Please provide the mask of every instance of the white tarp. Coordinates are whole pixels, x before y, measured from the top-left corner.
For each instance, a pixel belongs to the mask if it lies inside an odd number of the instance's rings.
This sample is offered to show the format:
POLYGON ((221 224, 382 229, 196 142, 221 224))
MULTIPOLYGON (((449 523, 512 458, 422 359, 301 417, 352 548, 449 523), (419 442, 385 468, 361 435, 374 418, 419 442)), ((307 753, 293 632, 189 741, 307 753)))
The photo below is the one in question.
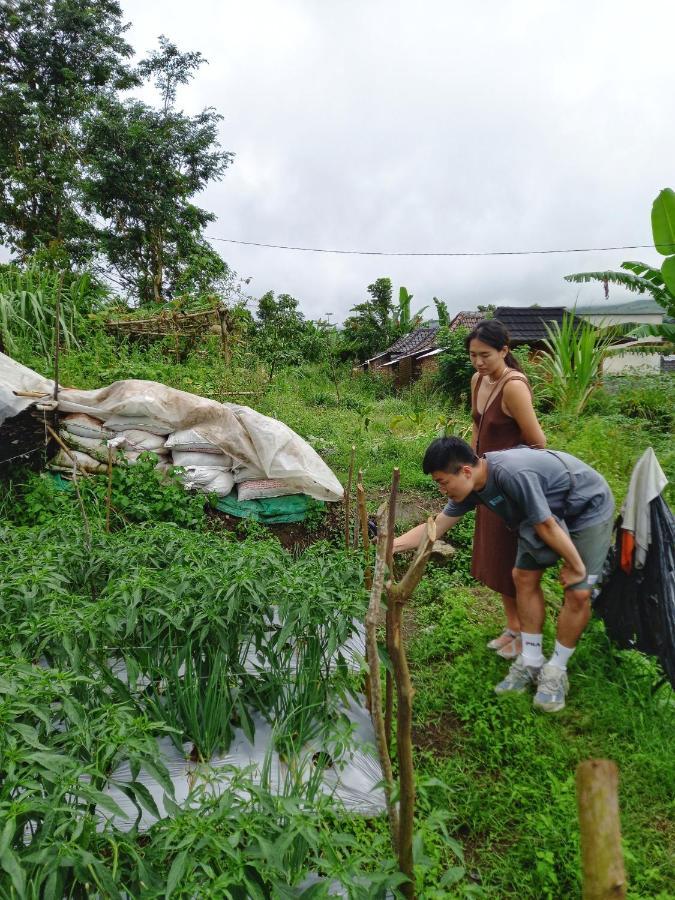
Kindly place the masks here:
MULTIPOLYGON (((343 497, 343 489, 337 478, 312 447, 284 424, 244 406, 223 404, 154 382, 141 380, 124 380, 96 390, 60 389, 58 396, 58 411, 84 413, 104 421, 124 417, 133 419, 135 428, 160 429, 166 434, 190 428, 235 460, 235 481, 237 466, 246 472, 246 478, 282 479, 298 493, 303 493, 320 500, 336 501, 343 497)), ((4 417, 15 415, 34 401, 12 395, 13 390, 44 391, 46 396, 52 389, 52 383, 0 353, 0 425, 4 417)))
POLYGON ((2 425, 5 419, 13 417, 34 403, 34 399, 16 396, 13 391, 28 392, 42 392, 46 395, 53 391, 53 381, 45 378, 27 367, 23 366, 4 354, 0 352, 0 425, 2 425))

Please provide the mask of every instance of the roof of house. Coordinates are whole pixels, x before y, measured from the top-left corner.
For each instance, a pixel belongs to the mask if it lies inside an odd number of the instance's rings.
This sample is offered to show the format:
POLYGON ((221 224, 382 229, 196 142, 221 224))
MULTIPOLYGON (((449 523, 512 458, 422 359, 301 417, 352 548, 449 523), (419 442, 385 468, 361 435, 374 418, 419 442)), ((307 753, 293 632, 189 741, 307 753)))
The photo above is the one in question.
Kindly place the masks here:
POLYGON ((617 303, 611 303, 601 302, 593 304, 578 305, 573 308, 577 314, 588 315, 618 315, 622 316, 639 315, 655 315, 664 313, 664 309, 652 297, 642 297, 632 301, 617 303))
POLYGON ((438 326, 434 327, 421 327, 401 337, 384 352, 389 353, 394 357, 403 357, 429 349, 434 349, 436 346, 436 337, 439 330, 438 326))
POLYGON ((485 315, 477 311, 459 311, 449 323, 450 330, 455 330, 460 327, 464 327, 470 330, 474 328, 480 320, 481 321, 485 315))
POLYGON ((495 311, 493 317, 498 320, 508 328, 512 343, 528 343, 545 340, 549 336, 545 324, 555 322, 561 325, 564 314, 568 311, 563 307, 498 307, 495 311))

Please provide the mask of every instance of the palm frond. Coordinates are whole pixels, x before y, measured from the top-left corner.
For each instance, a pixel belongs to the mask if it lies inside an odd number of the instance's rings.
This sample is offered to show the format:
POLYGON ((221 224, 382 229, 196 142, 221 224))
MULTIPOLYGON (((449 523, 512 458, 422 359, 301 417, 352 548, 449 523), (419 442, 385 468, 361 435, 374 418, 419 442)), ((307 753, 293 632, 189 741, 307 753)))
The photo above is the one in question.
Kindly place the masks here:
POLYGON ((577 283, 599 282, 617 284, 634 293, 651 295, 655 301, 663 305, 665 301, 670 295, 664 285, 660 286, 650 278, 628 273, 612 271, 576 273, 564 277, 568 282, 577 283))
POLYGON ((621 263, 621 268, 625 269, 629 271, 660 288, 666 290, 664 280, 660 269, 651 267, 647 264, 637 261, 625 261, 621 263))

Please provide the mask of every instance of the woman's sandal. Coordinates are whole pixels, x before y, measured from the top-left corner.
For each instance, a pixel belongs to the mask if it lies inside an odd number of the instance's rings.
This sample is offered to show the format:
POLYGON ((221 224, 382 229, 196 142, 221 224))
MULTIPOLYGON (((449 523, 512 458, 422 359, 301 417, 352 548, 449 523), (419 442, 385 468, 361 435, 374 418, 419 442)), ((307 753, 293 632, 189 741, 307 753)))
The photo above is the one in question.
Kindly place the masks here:
POLYGON ((498 651, 510 644, 516 639, 520 637, 519 633, 507 628, 496 638, 488 642, 487 647, 492 650, 498 651))
POLYGON ((500 649, 496 651, 497 655, 504 659, 511 660, 515 659, 522 653, 522 642, 519 634, 508 643, 500 649))

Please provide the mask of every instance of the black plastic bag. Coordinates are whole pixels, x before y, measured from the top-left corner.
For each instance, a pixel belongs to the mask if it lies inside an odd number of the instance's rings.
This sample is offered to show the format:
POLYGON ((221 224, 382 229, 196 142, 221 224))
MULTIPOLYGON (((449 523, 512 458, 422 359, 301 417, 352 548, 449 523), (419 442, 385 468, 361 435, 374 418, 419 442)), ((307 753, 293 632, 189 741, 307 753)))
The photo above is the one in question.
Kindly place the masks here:
POLYGON ((593 604, 595 614, 603 619, 609 636, 621 649, 636 649, 658 658, 671 684, 675 688, 675 517, 663 498, 659 496, 650 502, 651 542, 643 568, 627 574, 620 566, 620 519, 615 548, 610 551, 602 587, 593 604))

